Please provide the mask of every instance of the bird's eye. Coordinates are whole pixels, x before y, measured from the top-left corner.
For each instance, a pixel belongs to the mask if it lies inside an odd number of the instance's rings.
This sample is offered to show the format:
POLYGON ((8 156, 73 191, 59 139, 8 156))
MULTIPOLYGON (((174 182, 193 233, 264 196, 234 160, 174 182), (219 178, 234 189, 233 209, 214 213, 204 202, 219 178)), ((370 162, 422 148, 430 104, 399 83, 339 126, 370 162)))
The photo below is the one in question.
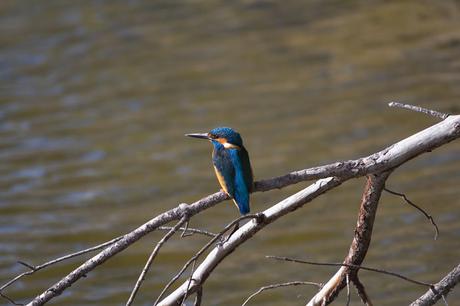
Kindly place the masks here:
POLYGON ((212 139, 216 139, 217 137, 217 136, 213 134, 209 134, 210 138, 212 139))

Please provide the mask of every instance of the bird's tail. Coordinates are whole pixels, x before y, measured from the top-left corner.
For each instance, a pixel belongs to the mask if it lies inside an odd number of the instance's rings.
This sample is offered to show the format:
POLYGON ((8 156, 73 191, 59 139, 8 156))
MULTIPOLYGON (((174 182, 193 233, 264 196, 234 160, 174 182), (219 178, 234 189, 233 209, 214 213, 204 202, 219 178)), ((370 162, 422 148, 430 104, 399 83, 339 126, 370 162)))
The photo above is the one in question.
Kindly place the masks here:
POLYGON ((238 208, 240 213, 243 215, 244 215, 250 212, 249 194, 240 194, 237 192, 236 191, 234 201, 238 208))

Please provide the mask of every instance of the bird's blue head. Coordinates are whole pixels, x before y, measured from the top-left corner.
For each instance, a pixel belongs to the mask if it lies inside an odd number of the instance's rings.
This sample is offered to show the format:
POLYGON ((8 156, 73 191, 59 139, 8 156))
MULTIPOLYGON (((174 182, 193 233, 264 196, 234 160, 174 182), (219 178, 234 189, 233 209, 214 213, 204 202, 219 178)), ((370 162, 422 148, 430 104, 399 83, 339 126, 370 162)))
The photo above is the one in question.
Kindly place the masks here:
POLYGON ((235 146, 242 147, 243 146, 243 142, 241 137, 240 134, 231 128, 227 127, 218 127, 213 129, 208 133, 210 137, 210 138, 215 139, 220 142, 223 143, 227 142, 228 143, 235 146))
POLYGON ((213 142, 221 143, 225 148, 232 147, 236 147, 241 148, 243 145, 243 141, 239 133, 233 129, 229 127, 218 127, 213 129, 207 133, 201 133, 185 134, 188 136, 198 138, 207 139, 213 142))

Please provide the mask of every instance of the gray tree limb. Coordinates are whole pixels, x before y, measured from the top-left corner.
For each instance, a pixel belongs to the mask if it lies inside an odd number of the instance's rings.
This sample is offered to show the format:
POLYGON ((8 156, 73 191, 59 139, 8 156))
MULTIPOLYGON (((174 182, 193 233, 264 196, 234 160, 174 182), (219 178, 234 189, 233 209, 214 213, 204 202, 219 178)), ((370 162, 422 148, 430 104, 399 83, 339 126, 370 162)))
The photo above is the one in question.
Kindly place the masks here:
POLYGON ((449 292, 452 288, 460 282, 460 263, 452 270, 441 280, 438 283, 434 284, 434 288, 428 289, 426 293, 409 305, 412 306, 429 306, 433 305, 440 299, 445 297, 449 292))

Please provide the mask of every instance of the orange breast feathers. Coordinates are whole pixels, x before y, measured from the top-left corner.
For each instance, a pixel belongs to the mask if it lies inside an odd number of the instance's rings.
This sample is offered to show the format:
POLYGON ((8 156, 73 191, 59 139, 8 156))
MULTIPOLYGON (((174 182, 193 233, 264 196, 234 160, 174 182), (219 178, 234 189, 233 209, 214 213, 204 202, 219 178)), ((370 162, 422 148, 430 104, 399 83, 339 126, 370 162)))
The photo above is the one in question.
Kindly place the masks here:
MULTIPOLYGON (((214 165, 214 168, 217 178, 219 182, 219 183, 224 191, 226 193, 230 196, 231 196, 228 192, 228 190, 223 177, 218 171, 216 167, 214 165)), ((239 208, 239 207, 235 199, 232 198, 233 201, 237 208, 239 208)))
POLYGON ((224 191, 228 194, 228 191, 224 178, 219 172, 215 166, 214 167, 215 173, 220 185, 224 191))

